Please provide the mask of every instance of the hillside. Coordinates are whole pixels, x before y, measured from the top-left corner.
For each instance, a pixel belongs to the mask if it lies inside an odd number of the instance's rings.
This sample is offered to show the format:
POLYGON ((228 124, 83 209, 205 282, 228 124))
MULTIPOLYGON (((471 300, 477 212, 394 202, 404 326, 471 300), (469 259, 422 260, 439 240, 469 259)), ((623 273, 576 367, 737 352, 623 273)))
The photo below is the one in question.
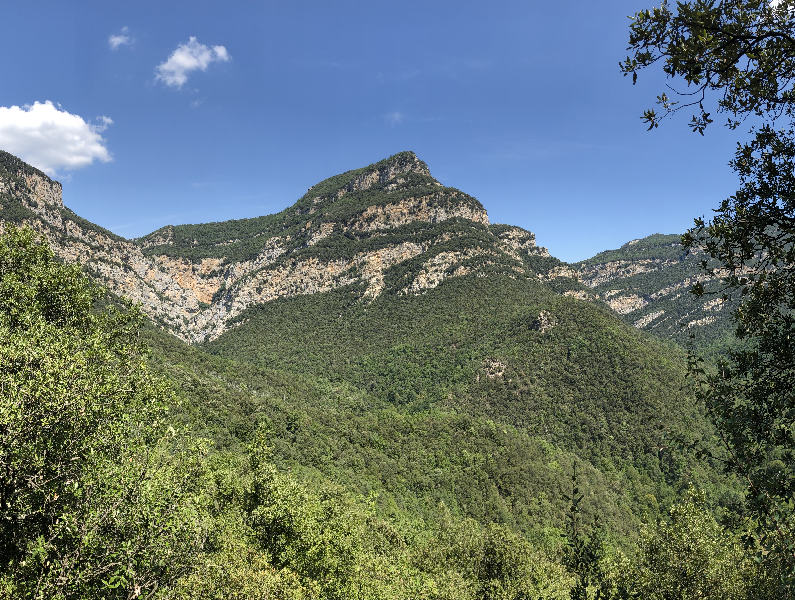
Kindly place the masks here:
POLYGON ((638 520, 660 514, 688 481, 699 481, 720 501, 731 501, 733 494, 711 469, 669 444, 670 437, 710 440, 709 430, 686 389, 684 352, 673 344, 654 340, 623 322, 569 267, 535 244, 534 234, 515 226, 490 224, 482 203, 461 191, 441 185, 414 154, 407 152, 320 182, 289 208, 276 215, 211 224, 169 226, 136 240, 126 240, 82 219, 61 204, 60 184, 8 154, 0 154, 0 220, 28 224, 46 235, 58 256, 83 268, 115 294, 139 302, 156 326, 148 333, 156 363, 183 399, 180 417, 199 434, 211 436, 219 449, 240 449, 260 426, 270 431, 276 463, 309 479, 328 478, 362 494, 377 493, 383 515, 430 515, 442 501, 458 516, 505 523, 529 536, 556 537, 566 510, 564 494, 573 461, 581 461, 589 499, 588 514, 602 513, 614 535, 631 540, 638 520))
POLYGON ((417 496, 441 499, 470 516, 484 519, 497 515, 528 532, 545 524, 562 525, 562 477, 574 455, 591 467, 602 491, 591 494, 592 508, 601 504, 614 531, 627 535, 639 518, 671 503, 682 480, 696 480, 709 487, 717 483, 710 472, 689 457, 658 451, 673 434, 695 439, 709 434, 684 385, 684 353, 633 330, 603 308, 572 298, 562 298, 534 280, 517 281, 501 275, 483 276, 470 275, 447 282, 417 297, 387 293, 365 306, 348 290, 281 300, 250 309, 240 317, 244 322, 207 346, 207 351, 258 368, 270 368, 304 377, 323 377, 332 389, 346 389, 359 400, 339 403, 327 397, 299 410, 278 432, 277 452, 345 483, 369 482, 361 490, 386 490, 404 503, 417 496))
POLYGON ((657 234, 627 242, 620 249, 604 251, 589 259, 572 265, 577 269, 579 279, 599 299, 603 300, 629 324, 665 339, 671 339, 683 345, 689 343, 691 334, 697 346, 707 350, 719 350, 734 342, 731 315, 736 305, 735 301, 723 302, 720 297, 720 279, 710 278, 704 273, 700 263, 705 257, 700 254, 687 254, 680 242, 680 236, 657 234), (701 282, 709 293, 698 299, 688 292, 696 282, 701 282))

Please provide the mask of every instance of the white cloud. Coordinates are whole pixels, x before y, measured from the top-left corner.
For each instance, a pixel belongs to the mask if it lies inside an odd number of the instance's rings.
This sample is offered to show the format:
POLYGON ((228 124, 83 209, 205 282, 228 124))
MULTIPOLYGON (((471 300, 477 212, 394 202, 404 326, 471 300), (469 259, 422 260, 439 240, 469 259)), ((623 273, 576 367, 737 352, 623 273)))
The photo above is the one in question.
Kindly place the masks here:
POLYGON ((101 133, 105 131, 109 126, 113 124, 113 120, 111 118, 104 116, 100 116, 96 119, 102 123, 98 125, 89 126, 94 133, 101 133))
POLYGON ((226 62, 232 59, 224 46, 215 46, 211 48, 197 42, 196 37, 190 37, 187 44, 180 44, 167 60, 156 67, 156 79, 162 81, 170 87, 181 88, 187 81, 189 73, 196 70, 206 71, 207 67, 213 62, 226 62))
POLYGON ((117 50, 119 46, 124 45, 131 45, 134 40, 128 34, 130 29, 126 26, 121 29, 121 33, 117 35, 110 35, 108 41, 109 45, 112 50, 117 50))
POLYGON ((0 148, 17 156, 35 167, 53 175, 60 169, 77 169, 90 165, 96 159, 106 162, 112 161, 112 156, 105 146, 106 142, 100 135, 114 121, 106 116, 97 117, 98 124, 92 125, 79 116, 71 114, 49 101, 23 106, 0 107, 0 148))

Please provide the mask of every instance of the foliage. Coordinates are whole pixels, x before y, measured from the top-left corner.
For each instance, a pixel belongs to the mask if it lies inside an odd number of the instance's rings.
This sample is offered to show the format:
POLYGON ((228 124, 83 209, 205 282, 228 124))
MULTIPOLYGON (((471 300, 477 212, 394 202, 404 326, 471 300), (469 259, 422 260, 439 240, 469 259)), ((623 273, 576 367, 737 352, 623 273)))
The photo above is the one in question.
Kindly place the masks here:
POLYGON ((638 555, 631 569, 624 573, 624 586, 632 591, 634 596, 650 600, 666 600, 672 598, 684 600, 708 598, 728 600, 750 597, 773 597, 762 587, 756 564, 744 550, 738 535, 724 529, 706 507, 704 493, 692 488, 673 506, 667 521, 663 520, 644 529, 641 536, 638 555))
POLYGON ((467 590, 469 596, 489 600, 523 598, 565 598, 572 583, 572 578, 562 567, 534 548, 523 538, 503 525, 491 524, 483 528, 471 519, 455 520, 445 505, 439 505, 432 536, 413 560, 438 577, 446 571, 452 570, 455 575, 447 574, 444 579, 454 584, 457 579, 462 590, 467 590))
POLYGON ((415 517, 393 522, 377 517, 374 501, 355 497, 343 488, 323 481, 309 487, 272 465, 265 429, 254 434, 248 450, 204 455, 202 448, 192 448, 168 426, 170 397, 163 381, 149 374, 145 354, 136 335, 142 316, 131 308, 118 309, 74 267, 62 266, 31 230, 10 228, 0 243, 0 303, 2 402, 2 557, 0 592, 4 597, 59 598, 169 597, 196 598, 443 598, 468 600, 477 598, 564 597, 570 581, 561 566, 508 527, 459 520, 447 514, 438 528, 415 517), (468 561, 429 563, 424 558, 443 552, 453 557, 456 549, 447 547, 450 532, 462 528, 470 533, 476 568, 468 561))
POLYGON ((695 364, 694 369, 703 385, 701 391, 731 450, 732 467, 748 481, 750 506, 759 517, 763 544, 786 559, 795 577, 795 554, 790 546, 795 543, 795 514, 791 501, 795 491, 795 398, 791 383, 795 375, 795 314, 795 269, 795 228, 794 164, 795 146, 791 137, 782 137, 766 126, 753 142, 739 149, 733 165, 744 185, 735 195, 723 202, 712 223, 699 222, 688 238, 689 245, 703 244, 709 253, 719 260, 725 272, 725 295, 739 295, 743 300, 735 314, 738 337, 747 342, 746 346, 735 351, 717 372, 708 374, 695 364))
POLYGON ((106 598, 151 593, 181 575, 201 546, 204 535, 198 508, 188 500, 200 468, 190 451, 168 433, 164 421, 169 395, 162 381, 147 372, 134 333, 142 318, 136 310, 93 313, 91 309, 102 293, 75 268, 59 265, 46 245, 29 230, 10 227, 0 242, 0 425, 0 588, 16 597, 45 598, 106 598))
MULTIPOLYGON (((437 409, 407 413, 349 384, 216 358, 152 331, 153 365, 174 381, 183 399, 179 417, 194 425, 199 433, 214 438, 217 448, 236 450, 250 439, 259 424, 268 429, 274 464, 312 481, 326 477, 364 495, 378 493, 378 514, 400 519, 423 517, 431 519, 441 501, 457 516, 467 516, 484 523, 496 520, 524 532, 538 543, 559 539, 555 527, 562 527, 566 507, 557 490, 566 482, 560 465, 571 463, 572 454, 512 426, 463 412, 437 409)), ((589 465, 583 468, 582 482, 588 496, 587 514, 598 508, 623 535, 632 538, 633 507, 649 504, 635 500, 655 493, 664 504, 666 492, 635 471, 602 473, 589 465)))
POLYGON ((658 477, 658 457, 649 455, 649 449, 660 445, 661 434, 671 428, 693 431, 701 417, 687 408, 693 406, 684 388, 684 356, 673 348, 648 341, 604 310, 584 302, 554 295, 547 287, 529 280, 513 279, 499 275, 479 277, 473 275, 452 279, 422 295, 383 294, 371 302, 361 302, 355 288, 344 288, 335 292, 273 301, 242 314, 241 324, 207 346, 225 357, 311 375, 322 375, 366 391, 408 413, 433 407, 481 416, 525 430, 532 435, 580 453, 597 464, 623 465, 627 459, 658 477), (556 316, 559 324, 544 333, 534 325, 542 309, 556 316), (312 345, 302 342, 311 331, 312 345))
POLYGON ((589 600, 589 588, 596 588, 595 600, 600 600, 602 596, 602 584, 604 577, 601 567, 605 553, 605 545, 604 532, 601 527, 597 516, 592 527, 588 528, 581 521, 581 504, 584 498, 580 491, 575 461, 572 467, 572 496, 564 496, 570 503, 569 513, 566 526, 567 542, 564 548, 563 561, 570 571, 577 575, 577 580, 570 592, 571 600, 589 600))
POLYGON ((442 504, 431 526, 419 521, 399 523, 377 517, 371 499, 358 498, 328 482, 310 487, 275 469, 268 459, 269 452, 260 431, 246 453, 216 455, 211 466, 217 540, 199 568, 180 582, 177 596, 188 598, 346 598, 356 599, 411 598, 465 600, 526 597, 555 599, 565 597, 571 580, 549 555, 532 548, 526 540, 502 526, 484 527, 471 520, 455 520, 442 504))
MULTIPOLYGON (((700 392, 730 452, 729 466, 748 483, 748 506, 756 520, 763 558, 772 563, 771 569, 780 571, 791 592, 795 577, 795 510, 792 504, 795 482, 792 468, 795 449, 795 400, 791 385, 794 366, 792 345, 795 271, 793 180, 795 149, 793 78, 795 74, 793 1, 729 0, 680 2, 674 10, 665 2, 660 8, 636 14, 629 40, 634 55, 621 66, 626 75, 661 61, 668 77, 682 77, 693 89, 685 106, 699 105, 691 126, 702 134, 712 119, 703 104, 709 91, 719 93, 718 110, 729 115, 727 126, 736 128, 749 117, 755 124, 752 140, 739 144, 731 165, 740 177, 742 188, 721 204, 713 221, 696 220, 695 227, 682 238, 686 248, 703 247, 712 259, 716 259, 725 285, 725 295, 743 299, 735 315, 738 335, 746 345, 734 351, 715 373, 708 373, 694 360, 692 371, 700 383, 700 392)), ((664 95, 659 98, 664 114, 647 111, 643 117, 652 129, 660 119, 681 109, 664 95)), ((704 260, 703 268, 714 275, 715 268, 704 260)), ((694 293, 704 295, 704 287, 696 285, 694 293)))
POLYGON ((771 119, 793 116, 793 97, 792 85, 795 74, 795 62, 792 51, 795 26, 791 12, 794 3, 790 0, 771 2, 764 0, 678 1, 675 10, 667 0, 663 0, 661 7, 635 13, 630 30, 630 49, 633 54, 620 66, 624 75, 632 74, 635 81, 638 71, 661 62, 663 72, 671 79, 681 77, 687 85, 688 92, 675 92, 684 102, 671 99, 664 93, 657 98, 663 112, 660 116, 653 110, 646 111, 642 117, 650 129, 658 126, 660 120, 683 109, 698 109, 689 126, 702 134, 713 120, 704 105, 709 92, 719 92, 718 110, 729 115, 728 126, 736 128, 748 117, 756 115, 771 119))

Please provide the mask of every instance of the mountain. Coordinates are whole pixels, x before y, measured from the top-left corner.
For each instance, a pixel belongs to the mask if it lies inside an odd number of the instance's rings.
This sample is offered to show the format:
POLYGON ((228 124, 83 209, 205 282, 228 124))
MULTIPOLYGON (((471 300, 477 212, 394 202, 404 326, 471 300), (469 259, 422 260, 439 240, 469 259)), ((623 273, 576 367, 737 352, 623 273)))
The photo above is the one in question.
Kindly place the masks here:
POLYGON ((371 299, 396 286, 405 294, 417 294, 437 286, 446 279, 461 276, 485 266, 518 276, 534 275, 560 294, 606 304, 632 326, 684 344, 695 331, 699 345, 722 344, 731 339, 732 302, 722 302, 718 296, 719 280, 706 277, 700 268, 701 255, 686 254, 677 235, 651 235, 569 266, 549 256, 547 249, 536 246, 534 234, 518 227, 491 224, 480 201, 456 189, 440 185, 431 175, 427 165, 410 152, 401 153, 373 165, 334 176, 310 188, 293 206, 275 215, 207 224, 167 226, 134 241, 125 239, 76 215, 62 204, 60 184, 10 154, 0 151, 0 192, 2 221, 29 223, 46 235, 57 254, 67 261, 77 262, 111 290, 142 304, 146 313, 173 335, 192 343, 218 338, 250 306, 281 298, 325 292, 356 283, 366 284, 365 296, 371 299), (687 290, 700 281, 713 293, 697 301, 687 290), (394 266, 423 266, 396 279, 394 266))
POLYGON ((639 519, 659 515, 688 481, 698 481, 723 502, 734 494, 711 467, 669 440, 711 440, 710 430, 685 384, 685 356, 680 346, 651 337, 627 323, 606 302, 613 297, 589 280, 589 265, 566 265, 535 244, 534 234, 519 227, 491 224, 482 203, 464 192, 440 184, 413 153, 405 152, 313 185, 294 205, 275 215, 208 224, 167 226, 139 239, 126 240, 75 215, 61 203, 61 185, 7 153, 0 153, 0 221, 29 224, 46 235, 58 256, 76 263, 115 294, 139 302, 154 324, 148 334, 155 364, 182 397, 179 418, 229 452, 248 442, 256 429, 267 429, 277 464, 308 479, 329 478, 363 495, 376 494, 383 514, 431 515, 441 501, 456 515, 506 523, 527 535, 556 535, 564 520, 571 465, 580 463, 589 514, 600 512, 615 535, 629 540, 639 519))
POLYGON ((604 251, 589 259, 572 265, 578 271, 577 277, 596 298, 605 302, 629 324, 663 338, 671 339, 683 345, 691 342, 691 334, 697 346, 706 350, 719 351, 734 343, 733 337, 734 327, 731 316, 737 305, 737 300, 722 301, 720 273, 715 278, 705 274, 701 266, 704 255, 698 252, 688 254, 680 243, 680 236, 655 234, 644 238, 632 240, 615 250, 604 251), (688 292, 695 283, 702 283, 708 293, 698 299, 688 292))
POLYGON ((229 328, 226 321, 239 315, 247 306, 280 298, 328 291, 358 282, 366 285, 366 297, 375 298, 388 286, 401 285, 404 293, 417 293, 436 286, 443 280, 470 272, 479 263, 521 275, 535 268, 544 272, 561 263, 535 244, 534 234, 517 227, 490 226, 486 212, 478 200, 456 189, 442 186, 412 152, 404 152, 365 168, 344 173, 315 185, 291 207, 275 215, 210 224, 167 226, 137 240, 126 240, 77 216, 62 204, 60 184, 9 154, 0 152, 0 195, 3 199, 3 220, 30 223, 47 236, 56 253, 67 261, 78 261, 113 292, 141 303, 146 313, 173 334, 190 343, 216 338, 229 328), (413 280, 385 282, 386 271, 406 261, 421 261, 425 268, 413 280))

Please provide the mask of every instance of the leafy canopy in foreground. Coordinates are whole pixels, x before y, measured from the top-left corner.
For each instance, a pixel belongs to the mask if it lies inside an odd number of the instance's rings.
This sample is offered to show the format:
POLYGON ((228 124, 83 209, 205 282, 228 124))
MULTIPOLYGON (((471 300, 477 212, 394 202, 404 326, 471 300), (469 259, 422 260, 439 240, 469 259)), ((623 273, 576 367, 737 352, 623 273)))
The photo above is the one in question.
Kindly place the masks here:
POLYGON ((710 92, 718 92, 717 110, 729 115, 728 126, 735 128, 751 115, 773 120, 781 117, 792 118, 794 97, 792 85, 795 78, 795 21, 792 17, 793 0, 699 0, 677 3, 674 9, 668 1, 664 0, 660 7, 635 13, 630 30, 630 49, 633 53, 620 65, 624 75, 632 74, 634 83, 640 70, 661 63, 663 72, 670 78, 682 77, 687 91, 671 88, 679 100, 675 100, 664 93, 657 97, 662 114, 653 109, 645 111, 642 119, 652 128, 658 127, 661 120, 685 109, 697 110, 690 123, 692 129, 701 133, 714 121, 704 104, 710 92))
POLYGON ((95 310, 103 294, 75 268, 58 263, 46 245, 30 229, 10 229, 0 240, 0 426, 0 544, 0 598, 388 598, 514 598, 521 594, 564 600, 570 580, 563 567, 505 526, 483 527, 472 520, 456 521, 442 507, 438 526, 417 520, 402 529, 375 516, 372 505, 337 486, 320 483, 309 489, 273 467, 265 440, 260 434, 247 452, 210 455, 180 446, 180 439, 167 425, 170 396, 165 383, 148 372, 145 351, 136 338, 141 316, 136 310, 95 310))
MULTIPOLYGON (((747 342, 711 375, 695 360, 692 369, 700 384, 700 391, 730 452, 730 465, 748 484, 748 506, 758 525, 758 540, 762 546, 760 556, 778 570, 786 593, 791 594, 795 576, 795 395, 791 384, 795 378, 795 129, 795 5, 792 0, 698 0, 670 5, 667 1, 655 9, 635 14, 631 27, 630 48, 633 54, 621 66, 623 73, 636 79, 638 71, 660 62, 668 78, 681 77, 687 85, 676 101, 663 94, 658 98, 662 114, 650 109, 642 116, 652 129, 664 118, 688 107, 698 107, 690 126, 701 134, 713 120, 706 105, 710 91, 719 94, 717 109, 728 116, 727 126, 735 128, 748 119, 753 123, 751 141, 738 144, 732 166, 742 183, 737 193, 722 202, 711 222, 696 218, 695 226, 682 239, 688 249, 702 248, 720 264, 718 269, 703 268, 724 278, 724 297, 738 296, 743 300, 735 314, 738 337, 747 342)), ((703 296, 705 289, 696 285, 694 292, 703 296)))
POLYGON ((187 498, 201 468, 191 453, 182 452, 163 424, 170 395, 163 383, 146 370, 143 351, 135 336, 141 317, 137 310, 93 312, 103 292, 87 280, 76 266, 65 266, 56 261, 50 249, 29 229, 10 228, 0 241, 0 487, 0 596, 39 598, 107 598, 144 596, 180 576, 201 548, 204 535, 196 506, 187 498))
POLYGON ((642 532, 639 551, 631 568, 625 574, 624 586, 633 590, 636 597, 652 600, 662 600, 674 597, 684 599, 711 598, 733 599, 769 597, 750 557, 744 552, 738 536, 722 528, 706 508, 704 494, 691 488, 682 500, 672 507, 669 520, 646 526, 642 532))

